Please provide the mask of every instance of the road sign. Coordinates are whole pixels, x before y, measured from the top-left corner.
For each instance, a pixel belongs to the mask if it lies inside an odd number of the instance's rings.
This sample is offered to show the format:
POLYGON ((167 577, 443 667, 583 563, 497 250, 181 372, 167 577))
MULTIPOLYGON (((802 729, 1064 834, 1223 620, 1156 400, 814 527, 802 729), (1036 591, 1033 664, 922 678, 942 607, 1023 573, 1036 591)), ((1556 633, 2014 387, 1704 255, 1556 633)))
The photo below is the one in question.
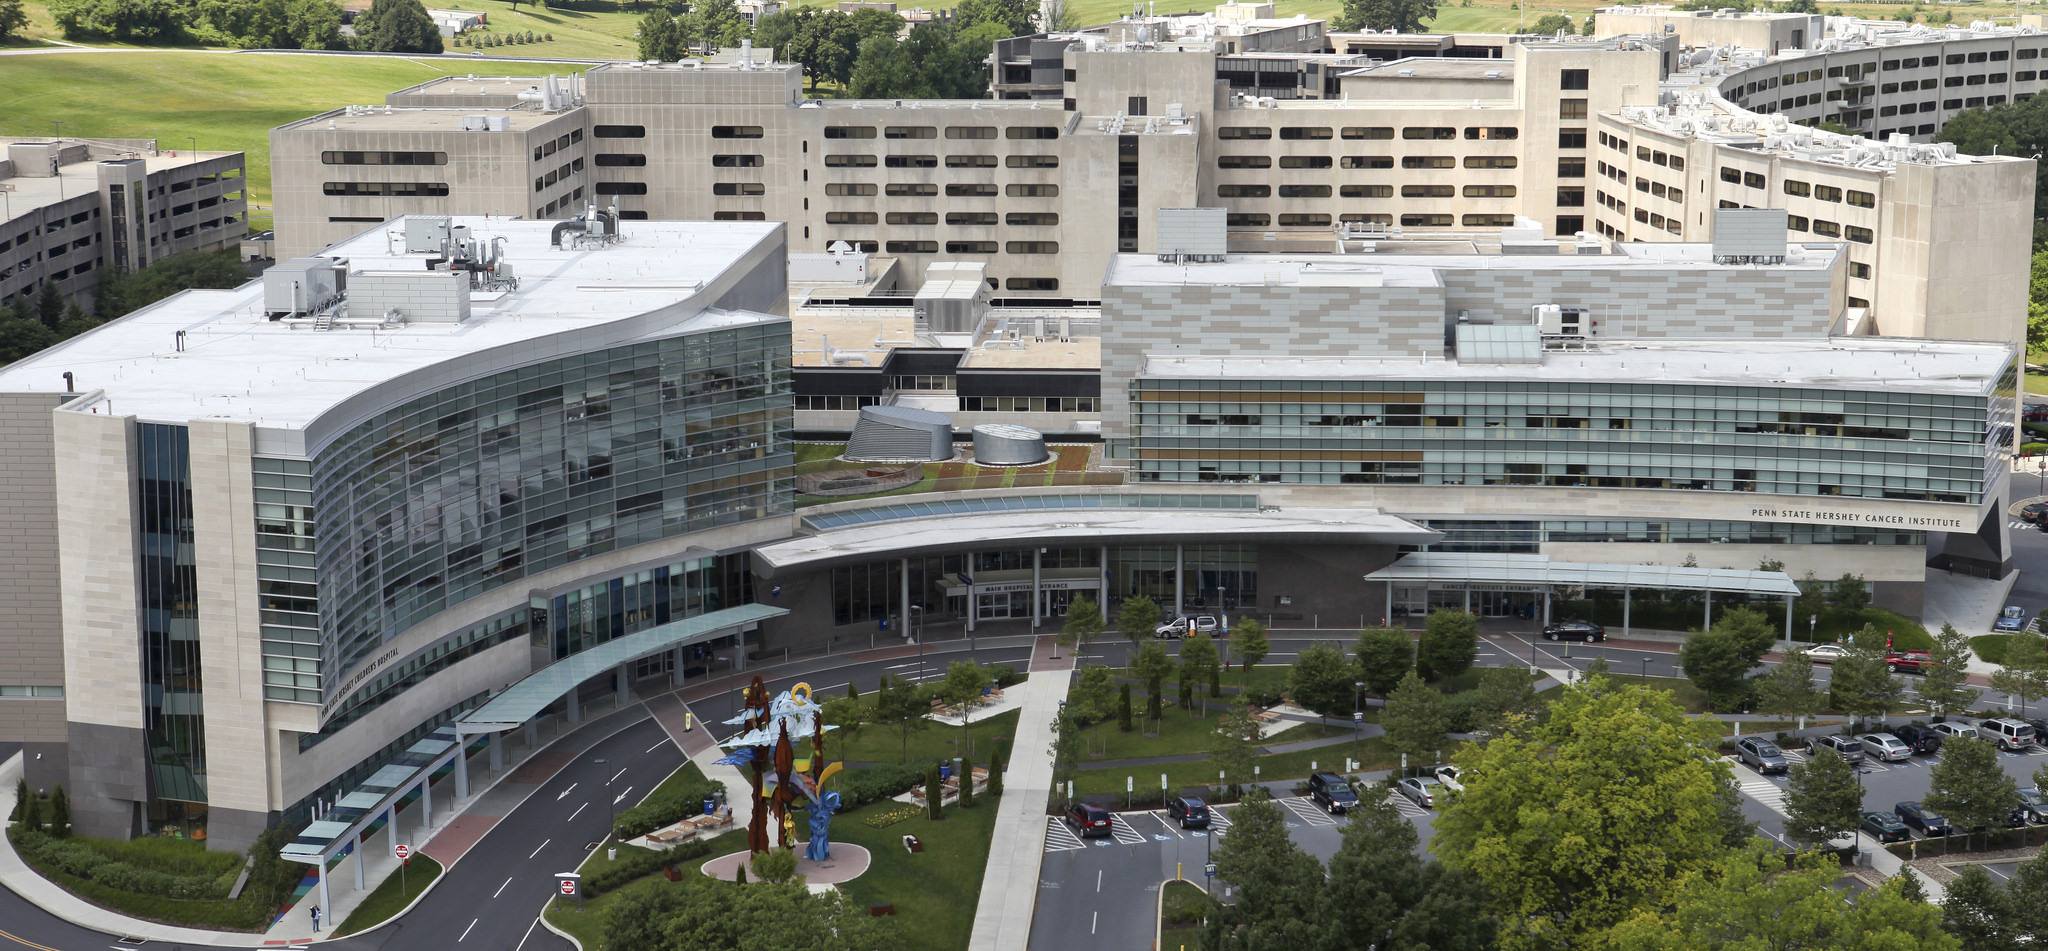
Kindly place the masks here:
POLYGON ((1213 878, 1216 875, 1217 867, 1215 863, 1207 863, 1204 868, 1205 876, 1213 878))
POLYGON ((576 895, 577 887, 577 882, 572 879, 565 879, 560 882, 561 894, 566 897, 572 897, 576 895))
POLYGON ((402 861, 409 860, 410 850, 408 846, 403 844, 398 844, 394 846, 393 853, 396 858, 402 861))

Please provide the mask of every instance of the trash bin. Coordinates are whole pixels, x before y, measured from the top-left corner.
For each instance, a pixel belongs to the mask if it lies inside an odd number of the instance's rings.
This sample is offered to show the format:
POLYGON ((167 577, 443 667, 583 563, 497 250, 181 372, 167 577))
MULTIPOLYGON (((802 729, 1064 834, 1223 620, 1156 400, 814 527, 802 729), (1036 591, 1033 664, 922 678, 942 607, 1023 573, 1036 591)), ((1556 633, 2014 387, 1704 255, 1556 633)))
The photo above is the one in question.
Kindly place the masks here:
POLYGON ((715 797, 708 797, 703 800, 703 814, 708 816, 717 814, 717 801, 715 797))
POLYGON ((942 781, 951 777, 952 773, 952 768, 950 764, 940 763, 940 777, 942 781))

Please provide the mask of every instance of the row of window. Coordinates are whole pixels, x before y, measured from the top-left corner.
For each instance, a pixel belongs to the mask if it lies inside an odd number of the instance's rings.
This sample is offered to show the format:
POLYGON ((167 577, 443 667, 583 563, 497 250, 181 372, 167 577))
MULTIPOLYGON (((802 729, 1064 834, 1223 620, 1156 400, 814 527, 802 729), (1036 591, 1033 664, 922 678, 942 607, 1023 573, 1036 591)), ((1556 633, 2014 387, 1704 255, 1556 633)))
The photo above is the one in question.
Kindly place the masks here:
POLYGON ((322 151, 321 162, 327 165, 447 165, 448 153, 436 151, 322 151))
MULTIPOLYGON (((1060 222, 1060 214, 1047 212, 1011 212, 1003 215, 993 212, 946 212, 943 217, 943 223, 950 226, 994 226, 1000 223, 1012 226, 1037 227, 1057 226, 1060 222)), ((936 225, 942 222, 938 212, 888 212, 884 217, 885 223, 893 225, 936 225)), ((842 224, 874 224, 875 212, 827 212, 827 223, 842 224)))
MULTIPOLYGON (((882 167, 922 169, 939 167, 939 157, 932 155, 888 155, 880 158, 882 167)), ((870 154, 842 154, 826 154, 823 161, 827 168, 872 168, 878 166, 877 156, 870 154)), ((1004 166, 1014 169, 1058 168, 1059 157, 1048 155, 1013 155, 1005 157, 1004 166)), ((998 157, 990 155, 950 155, 945 157, 945 168, 994 168, 998 157)), ((761 167, 764 163, 760 155, 718 155, 713 157, 713 167, 761 167)))
MULTIPOLYGON (((998 195, 998 186, 988 183, 955 183, 942 186, 945 197, 994 197, 998 195)), ((1059 186, 1052 184, 1013 184, 1002 187, 1001 194, 1007 197, 1059 197, 1059 186)), ((827 187, 827 195, 837 197, 865 197, 874 195, 874 186, 866 183, 829 183, 827 187)), ((912 185, 890 184, 888 195, 900 197, 917 197, 937 194, 912 185)))
MULTIPOLYGON (((1218 128, 1218 138, 1225 140, 1269 140, 1274 138, 1274 129, 1269 127, 1232 126, 1218 128)), ((1458 138, 1458 129, 1451 127, 1406 127, 1401 130, 1401 138, 1411 140, 1449 140, 1458 138)), ((1328 140, 1333 138, 1333 128, 1288 126, 1280 128, 1278 138, 1282 140, 1328 140)), ((1518 138, 1519 130, 1514 127, 1464 127, 1463 137, 1468 140, 1510 140, 1518 138)), ((1341 127, 1337 137, 1356 140, 1389 140, 1395 137, 1393 127, 1341 127)))
POLYGON ((1853 225, 1843 226, 1836 222, 1819 219, 1809 219, 1802 216, 1788 216, 1788 230, 1804 232, 1808 231, 1826 237, 1841 237, 1856 243, 1869 244, 1874 243, 1874 233, 1872 229, 1853 225))
MULTIPOLYGON (((1012 140, 1046 140, 1059 138, 1058 128, 1053 126, 1011 126, 1003 129, 1003 137, 1012 140)), ((883 139, 933 139, 938 137, 936 128, 928 126, 891 126, 883 128, 883 139)), ((876 128, 872 126, 828 126, 822 131, 825 139, 876 139, 876 128)), ((996 139, 996 128, 987 126, 968 127, 950 126, 945 128, 945 138, 956 140, 996 139)))
POLYGON ((584 135, 580 129, 576 129, 562 135, 555 139, 536 146, 534 149, 533 160, 538 161, 561 150, 565 150, 573 143, 582 141, 584 135))
POLYGON ((323 194, 331 196, 431 197, 446 197, 449 193, 449 185, 444 182, 325 182, 323 186, 323 194))
MULTIPOLYGON (((926 240, 889 240, 881 244, 880 250, 890 254, 935 254, 940 252, 941 242, 926 240)), ((1010 241, 1000 243, 1002 252, 1013 254, 1059 254, 1059 243, 1052 241, 1010 241)), ((951 254, 998 254, 998 241, 944 241, 945 252, 951 254)), ((857 225, 871 225, 876 223, 872 213, 827 213, 828 224, 857 225), (834 219, 842 215, 862 219, 846 221, 834 219)), ((875 241, 840 238, 832 238, 832 242, 844 240, 858 250, 873 253, 877 250, 875 241)))
POLYGON ((1072 413, 1091 413, 1096 411, 1097 399, 1093 397, 970 396, 961 398, 961 411, 966 412, 1072 413))
POLYGON ((584 160, 580 157, 535 179, 534 191, 539 192, 559 181, 566 181, 572 174, 579 173, 584 169, 584 160))
MULTIPOLYGON (((1402 227, 1431 228, 1450 228, 1456 222, 1465 227, 1508 227, 1514 224, 1513 214, 1465 214, 1461 216, 1442 214, 1409 213, 1397 216, 1402 227)), ((1284 213, 1277 216, 1279 227, 1331 227, 1334 222, 1357 224, 1390 225, 1395 224, 1396 216, 1383 213, 1351 213, 1333 215, 1323 213, 1284 213)), ((1241 228, 1260 228, 1274 226, 1276 217, 1268 213, 1243 212, 1227 214, 1227 226, 1241 228)))
MULTIPOLYGON (((1273 197, 1273 186, 1262 184, 1226 184, 1217 186, 1217 197, 1222 198, 1258 198, 1273 197)), ((1399 194, 1404 198, 1451 198, 1457 196, 1457 186, 1447 185, 1402 185, 1399 194)), ((1331 185, 1278 185, 1278 198, 1328 198, 1332 196, 1331 185)), ((1518 189, 1512 185, 1464 185, 1462 193, 1464 198, 1514 198, 1518 189)), ((1381 198, 1392 196, 1392 185, 1345 185, 1341 197, 1358 197, 1381 198)))

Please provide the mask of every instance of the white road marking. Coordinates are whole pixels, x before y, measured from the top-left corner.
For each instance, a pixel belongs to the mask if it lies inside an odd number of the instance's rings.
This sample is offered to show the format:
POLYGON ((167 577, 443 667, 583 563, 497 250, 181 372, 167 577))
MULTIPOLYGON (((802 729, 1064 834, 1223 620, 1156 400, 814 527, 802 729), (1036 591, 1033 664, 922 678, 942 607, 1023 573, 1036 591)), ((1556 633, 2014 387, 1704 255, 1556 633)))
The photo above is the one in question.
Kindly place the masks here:
POLYGON ((1132 845, 1142 844, 1148 841, 1146 837, 1136 832, 1121 815, 1113 814, 1111 818, 1113 835, 1116 841, 1121 844, 1132 845))
POLYGON ((563 790, 557 797, 557 801, 559 801, 566 797, 575 788, 577 784, 572 782, 571 786, 563 790))
POLYGON ((607 780, 606 783, 608 785, 613 782, 626 771, 629 767, 627 768, 623 768, 607 780))
POLYGON ((623 801, 626 796, 630 794, 634 787, 629 786, 614 798, 613 803, 615 805, 623 801))
POLYGON ((537 916, 529 926, 528 931, 519 944, 513 951, 522 951, 524 944, 540 920, 537 916))
POLYGON ((1781 814, 1785 814, 1784 789, 1774 783, 1764 780, 1759 779, 1740 782, 1740 791, 1761 804, 1781 814))
POLYGON ((1096 885, 1096 890, 1098 893, 1101 891, 1104 873, 1104 870, 1098 869, 1098 879, 1096 885))
POLYGON ((669 743, 672 741, 666 738, 649 747, 642 753, 650 753, 661 746, 669 743))
POLYGON ((529 856, 529 861, 537 856, 539 851, 545 848, 545 846, 551 842, 551 838, 550 838, 543 841, 529 856))
POLYGON ((1053 852, 1086 849, 1086 844, 1061 820, 1054 817, 1047 817, 1047 834, 1045 850, 1049 853, 1053 852))
POLYGON ((500 895, 513 879, 509 876, 500 887, 493 895, 494 899, 500 895))
POLYGON ((587 801, 579 806, 577 810, 569 817, 567 821, 573 821, 581 811, 589 805, 587 801))
POLYGON ((1275 800, 1310 826, 1328 826, 1335 825, 1337 821, 1334 817, 1308 799, 1301 797, 1290 797, 1275 800))
POLYGON ((458 944, 465 939, 479 919, 473 919, 469 925, 458 939, 458 944))
POLYGON ((1095 935, 1099 918, 1099 911, 1097 912, 1091 912, 1091 935, 1095 935))

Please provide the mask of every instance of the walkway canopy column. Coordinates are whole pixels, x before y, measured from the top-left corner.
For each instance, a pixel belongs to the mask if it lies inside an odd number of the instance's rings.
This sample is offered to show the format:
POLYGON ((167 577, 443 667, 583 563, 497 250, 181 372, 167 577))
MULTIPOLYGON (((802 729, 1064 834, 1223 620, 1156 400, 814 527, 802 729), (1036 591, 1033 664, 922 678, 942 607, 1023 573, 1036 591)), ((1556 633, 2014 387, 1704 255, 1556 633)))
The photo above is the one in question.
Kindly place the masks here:
POLYGON ((1623 630, 1623 637, 1627 637, 1629 632, 1631 619, 1630 615, 1631 611, 1631 589, 1627 586, 1623 586, 1624 600, 1624 611, 1622 628, 1623 630))
POLYGON ((1184 564, 1184 546, 1176 543, 1175 547, 1174 594, 1174 602, 1169 611, 1165 612, 1167 619, 1179 616, 1185 609, 1184 564))
POLYGON ((1785 628, 1784 639, 1789 642, 1793 639, 1793 623, 1794 601, 1793 596, 1785 596, 1785 628))
POLYGON ((1033 555, 1031 600, 1032 604, 1032 629, 1034 633, 1041 627, 1043 610, 1041 580, 1043 548, 1034 546, 1032 550, 1033 555))
POLYGON ((1710 589, 1705 592, 1705 611, 1702 630, 1710 629, 1712 625, 1712 590, 1710 589))

